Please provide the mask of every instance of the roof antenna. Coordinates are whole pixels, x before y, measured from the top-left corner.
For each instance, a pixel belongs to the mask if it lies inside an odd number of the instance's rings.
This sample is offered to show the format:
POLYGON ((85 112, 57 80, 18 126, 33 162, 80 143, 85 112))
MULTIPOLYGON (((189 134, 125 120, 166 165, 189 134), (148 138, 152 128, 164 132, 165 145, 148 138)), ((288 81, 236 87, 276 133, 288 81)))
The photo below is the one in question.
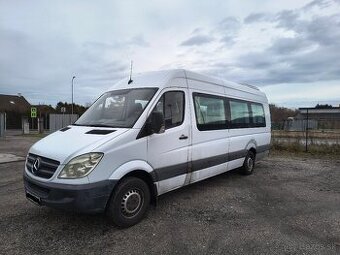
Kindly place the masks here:
POLYGON ((133 82, 132 77, 132 72, 133 62, 131 59, 130 70, 130 74, 128 84, 131 84, 133 82))

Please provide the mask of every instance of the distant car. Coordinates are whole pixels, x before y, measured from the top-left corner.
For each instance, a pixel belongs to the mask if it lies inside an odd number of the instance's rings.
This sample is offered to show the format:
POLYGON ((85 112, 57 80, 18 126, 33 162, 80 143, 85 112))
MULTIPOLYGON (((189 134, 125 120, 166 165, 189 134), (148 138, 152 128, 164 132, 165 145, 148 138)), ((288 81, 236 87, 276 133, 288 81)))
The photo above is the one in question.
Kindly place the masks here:
POLYGON ((241 167, 244 174, 252 174, 256 162, 268 154, 271 135, 270 116, 267 98, 263 92, 253 86, 224 81, 208 77, 184 70, 171 70, 141 74, 134 77, 132 82, 125 79, 119 82, 97 100, 75 123, 56 132, 39 141, 31 147, 27 156, 24 174, 26 197, 37 204, 63 209, 74 210, 80 212, 106 212, 116 225, 126 227, 136 224, 143 218, 151 202, 155 201, 157 196, 192 183, 241 167))

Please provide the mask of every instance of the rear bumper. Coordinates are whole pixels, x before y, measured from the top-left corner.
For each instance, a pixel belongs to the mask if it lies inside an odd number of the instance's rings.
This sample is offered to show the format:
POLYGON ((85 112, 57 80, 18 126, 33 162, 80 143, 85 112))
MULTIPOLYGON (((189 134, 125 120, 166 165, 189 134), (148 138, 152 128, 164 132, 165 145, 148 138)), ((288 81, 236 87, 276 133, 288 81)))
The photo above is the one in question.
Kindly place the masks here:
POLYGON ((116 180, 108 180, 87 184, 75 185, 52 183, 46 183, 30 178, 25 172, 24 177, 25 193, 37 198, 39 204, 46 206, 64 210, 73 211, 84 213, 99 213, 104 211, 113 189, 118 181, 116 180))

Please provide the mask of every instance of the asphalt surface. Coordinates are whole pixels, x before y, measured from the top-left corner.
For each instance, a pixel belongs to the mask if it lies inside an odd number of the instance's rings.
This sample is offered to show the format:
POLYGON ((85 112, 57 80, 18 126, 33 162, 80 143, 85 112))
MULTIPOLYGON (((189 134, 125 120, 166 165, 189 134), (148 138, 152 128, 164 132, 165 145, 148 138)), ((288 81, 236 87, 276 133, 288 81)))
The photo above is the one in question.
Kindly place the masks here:
MULTIPOLYGON (((161 196, 157 207, 152 207, 146 218, 140 223, 128 229, 119 229, 112 225, 101 215, 79 215, 36 206, 25 199, 22 177, 24 161, 0 164, 0 254, 288 254, 340 254, 340 158, 318 157, 305 154, 297 155, 276 153, 265 160, 257 164, 255 174, 246 177, 239 175, 236 170, 161 196)), ((24 157, 29 147, 38 138, 13 136, 0 141, 0 153, 10 153, 24 157)))

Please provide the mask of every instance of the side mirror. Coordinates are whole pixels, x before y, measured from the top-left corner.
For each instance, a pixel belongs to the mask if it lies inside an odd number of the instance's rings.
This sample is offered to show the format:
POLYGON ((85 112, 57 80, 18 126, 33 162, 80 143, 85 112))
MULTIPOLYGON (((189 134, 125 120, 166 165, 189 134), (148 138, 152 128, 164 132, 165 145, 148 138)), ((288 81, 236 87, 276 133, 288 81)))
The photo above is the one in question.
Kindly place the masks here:
POLYGON ((148 124, 149 134, 158 133, 156 134, 164 133, 165 131, 165 125, 163 113, 159 112, 152 112, 148 119, 148 124))

